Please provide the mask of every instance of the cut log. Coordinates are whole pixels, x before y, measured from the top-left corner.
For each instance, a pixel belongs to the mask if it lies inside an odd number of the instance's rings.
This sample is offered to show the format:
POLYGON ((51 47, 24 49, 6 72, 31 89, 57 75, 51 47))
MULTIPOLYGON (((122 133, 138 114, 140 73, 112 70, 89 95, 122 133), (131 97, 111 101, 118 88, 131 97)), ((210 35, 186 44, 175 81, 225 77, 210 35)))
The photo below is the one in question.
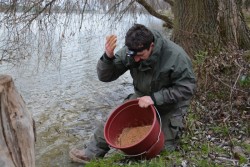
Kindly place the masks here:
POLYGON ((35 154, 34 150, 35 142, 35 135, 34 128, 35 126, 32 117, 30 113, 27 109, 24 101, 22 97, 18 92, 15 86, 11 76, 5 75, 0 75, 0 167, 35 167, 35 154))

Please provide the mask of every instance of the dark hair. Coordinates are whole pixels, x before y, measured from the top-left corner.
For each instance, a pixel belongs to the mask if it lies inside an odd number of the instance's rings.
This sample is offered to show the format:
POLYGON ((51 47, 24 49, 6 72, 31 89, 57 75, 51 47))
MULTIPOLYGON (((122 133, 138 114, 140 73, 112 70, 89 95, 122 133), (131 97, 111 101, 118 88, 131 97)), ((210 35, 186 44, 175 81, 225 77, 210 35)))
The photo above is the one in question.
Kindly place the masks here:
POLYGON ((125 45, 127 46, 129 50, 133 50, 139 52, 150 47, 150 44, 154 41, 154 37, 152 32, 147 28, 143 25, 139 24, 134 24, 128 31, 126 34, 125 41, 125 45))

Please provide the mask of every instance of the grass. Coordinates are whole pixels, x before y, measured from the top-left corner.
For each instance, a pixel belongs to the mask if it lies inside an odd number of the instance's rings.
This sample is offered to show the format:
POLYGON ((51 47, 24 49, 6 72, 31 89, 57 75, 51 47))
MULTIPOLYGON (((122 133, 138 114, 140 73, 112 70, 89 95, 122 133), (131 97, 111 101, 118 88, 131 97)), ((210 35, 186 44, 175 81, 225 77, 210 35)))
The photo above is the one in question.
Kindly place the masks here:
MULTIPOLYGON (((226 157, 234 160, 240 165, 244 165, 249 163, 249 157, 243 155, 239 155, 238 159, 234 159, 232 153, 230 152, 231 148, 230 146, 224 146, 222 141, 227 139, 229 134, 229 127, 225 124, 201 124, 197 126, 197 124, 200 120, 199 114, 194 114, 196 113, 192 112, 188 114, 187 123, 188 125, 186 131, 183 136, 178 151, 170 152, 163 151, 158 157, 148 160, 137 160, 129 158, 120 154, 114 154, 109 157, 97 159, 90 162, 90 163, 84 166, 89 167, 117 167, 121 166, 126 167, 165 167, 182 166, 207 167, 215 167, 234 166, 232 161, 224 162, 215 161, 213 156, 217 156, 226 157), (208 131, 212 132, 212 137, 208 138, 208 131)), ((246 152, 250 153, 250 145, 242 142, 238 140, 233 140, 232 143, 235 146, 239 146, 246 152)), ((230 137, 235 138, 233 135, 230 137)))
POLYGON ((188 150, 176 151, 170 153, 166 152, 161 153, 161 155, 153 159, 149 160, 139 160, 141 161, 131 160, 127 159, 122 156, 114 155, 112 157, 100 159, 93 161, 85 166, 88 167, 116 167, 120 166, 139 167, 164 167, 183 166, 188 164, 193 166, 212 167, 210 166, 219 167, 224 165, 218 164, 217 164, 207 157, 210 149, 208 145, 203 144, 200 148, 198 142, 195 147, 192 147, 192 151, 191 152, 189 147, 186 147, 187 149, 188 150))

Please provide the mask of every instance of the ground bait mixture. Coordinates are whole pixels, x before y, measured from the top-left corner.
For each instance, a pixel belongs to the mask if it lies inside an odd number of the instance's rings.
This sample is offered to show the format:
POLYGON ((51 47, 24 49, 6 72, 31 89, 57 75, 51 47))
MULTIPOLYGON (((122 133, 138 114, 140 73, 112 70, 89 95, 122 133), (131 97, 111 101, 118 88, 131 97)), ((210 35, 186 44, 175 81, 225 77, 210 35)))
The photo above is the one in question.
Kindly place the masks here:
POLYGON ((122 132, 119 136, 116 142, 116 145, 120 147, 127 147, 132 145, 138 142, 143 138, 146 136, 149 131, 151 127, 151 125, 147 125, 145 126, 140 126, 136 127, 124 128, 122 132))

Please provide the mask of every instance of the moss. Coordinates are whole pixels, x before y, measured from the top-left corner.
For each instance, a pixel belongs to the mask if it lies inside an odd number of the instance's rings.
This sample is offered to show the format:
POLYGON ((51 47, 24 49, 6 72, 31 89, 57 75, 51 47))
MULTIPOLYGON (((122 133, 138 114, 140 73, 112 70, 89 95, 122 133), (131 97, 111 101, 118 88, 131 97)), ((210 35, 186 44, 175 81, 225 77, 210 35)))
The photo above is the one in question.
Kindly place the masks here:
POLYGON ((221 90, 216 91, 218 92, 208 92, 207 95, 207 99, 208 101, 218 99, 228 99, 229 95, 227 91, 221 90))
POLYGON ((87 167, 111 167, 118 166, 120 165, 115 163, 117 162, 124 158, 122 155, 118 154, 114 154, 114 155, 107 158, 99 159, 94 160, 90 162, 91 163, 84 165, 87 167))
POLYGON ((214 132, 214 133, 223 135, 224 136, 228 135, 229 131, 228 128, 222 125, 223 126, 219 126, 211 127, 211 128, 214 132))
POLYGON ((209 152, 209 148, 208 144, 204 144, 201 146, 202 154, 208 154, 209 152))
POLYGON ((210 162, 207 160, 201 160, 197 162, 197 166, 207 167, 216 166, 213 164, 212 166, 211 162, 210 162))
POLYGON ((206 51, 200 51, 198 52, 194 55, 195 60, 194 63, 196 65, 202 65, 204 62, 208 54, 208 52, 206 51))
POLYGON ((246 157, 239 155, 239 162, 240 164, 244 164, 248 162, 248 159, 246 157))
POLYGON ((226 154, 229 152, 221 147, 215 146, 216 145, 212 146, 211 147, 211 152, 215 152, 221 154, 226 154))
POLYGON ((250 76, 245 75, 241 76, 241 77, 239 81, 239 85, 243 88, 249 88, 250 86, 250 76))

